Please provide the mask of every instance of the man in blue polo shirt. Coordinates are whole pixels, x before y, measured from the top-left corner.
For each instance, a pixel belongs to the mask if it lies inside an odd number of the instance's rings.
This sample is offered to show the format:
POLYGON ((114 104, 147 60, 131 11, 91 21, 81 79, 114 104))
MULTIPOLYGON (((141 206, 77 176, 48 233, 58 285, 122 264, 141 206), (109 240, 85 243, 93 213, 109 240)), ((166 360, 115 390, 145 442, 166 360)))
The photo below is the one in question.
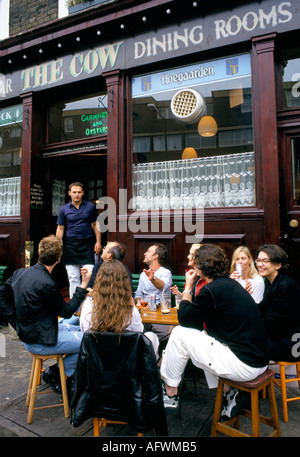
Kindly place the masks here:
POLYGON ((84 191, 82 183, 74 182, 69 187, 70 201, 60 209, 57 221, 57 229, 56 234, 61 240, 65 234, 64 244, 63 261, 66 267, 70 286, 69 290, 70 298, 72 298, 76 288, 81 282, 81 273, 80 271, 83 266, 91 271, 95 262, 93 253, 99 254, 101 250, 101 233, 98 229, 96 222, 98 215, 95 205, 93 203, 83 200, 84 191), (94 243, 94 234, 96 238, 96 243, 94 243))

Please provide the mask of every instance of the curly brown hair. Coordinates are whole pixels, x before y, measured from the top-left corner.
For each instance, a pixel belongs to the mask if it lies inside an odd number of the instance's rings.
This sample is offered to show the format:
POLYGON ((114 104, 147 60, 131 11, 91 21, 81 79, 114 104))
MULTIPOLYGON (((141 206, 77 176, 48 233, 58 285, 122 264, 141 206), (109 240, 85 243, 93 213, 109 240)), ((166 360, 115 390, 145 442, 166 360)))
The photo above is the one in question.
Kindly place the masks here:
POLYGON ((93 288, 93 300, 94 304, 92 309, 91 318, 91 330, 99 332, 104 332, 109 331, 117 333, 122 333, 130 323, 132 312, 132 296, 130 280, 128 273, 123 264, 117 260, 108 260, 103 263, 97 274, 93 288))
POLYGON ((195 262, 198 269, 202 271, 205 276, 211 279, 215 279, 219 277, 229 277, 229 261, 225 252, 223 249, 216 245, 207 243, 208 244, 203 244, 200 248, 195 251, 194 256, 195 262))

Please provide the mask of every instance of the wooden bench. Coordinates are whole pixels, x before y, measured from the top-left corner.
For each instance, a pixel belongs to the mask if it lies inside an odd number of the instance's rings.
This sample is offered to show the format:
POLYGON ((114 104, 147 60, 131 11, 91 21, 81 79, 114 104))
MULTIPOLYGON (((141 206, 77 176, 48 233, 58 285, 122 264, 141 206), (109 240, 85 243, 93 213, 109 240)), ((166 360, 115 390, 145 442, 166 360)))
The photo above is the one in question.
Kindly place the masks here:
MULTIPOLYGON (((184 287, 185 281, 185 276, 177 275, 173 275, 172 277, 173 281, 173 285, 177 285, 180 292, 181 291, 182 292, 184 287)), ((132 275, 133 291, 135 292, 137 289, 140 276, 140 274, 133 273, 132 275)), ((175 299, 173 295, 172 296, 172 304, 175 304, 175 299)))
POLYGON ((6 280, 6 276, 8 268, 7 266, 0 266, 0 285, 4 283, 6 280))

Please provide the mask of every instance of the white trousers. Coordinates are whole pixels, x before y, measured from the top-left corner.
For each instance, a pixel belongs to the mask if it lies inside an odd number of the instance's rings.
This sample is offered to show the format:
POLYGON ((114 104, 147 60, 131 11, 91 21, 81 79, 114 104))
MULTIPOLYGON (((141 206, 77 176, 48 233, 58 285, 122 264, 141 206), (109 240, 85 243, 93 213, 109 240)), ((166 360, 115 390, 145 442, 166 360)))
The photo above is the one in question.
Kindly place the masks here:
POLYGON ((254 368, 247 365, 237 358, 227 345, 221 343, 204 332, 195 329, 176 326, 172 332, 163 357, 161 367, 161 376, 167 385, 173 387, 177 387, 180 383, 185 367, 190 358, 195 366, 204 370, 209 389, 210 388, 216 388, 218 384, 218 377, 223 377, 235 381, 242 382, 249 381, 255 378, 266 370, 267 366, 260 368, 254 368))
POLYGON ((151 341, 154 351, 157 361, 159 357, 159 351, 158 353, 159 345, 159 341, 158 337, 154 332, 149 331, 144 333, 144 335, 151 341))
POLYGON ((86 268, 90 271, 92 271, 93 267, 95 266, 91 264, 88 264, 84 265, 66 265, 67 275, 68 273, 69 285, 69 295, 71 299, 75 291, 76 287, 81 285, 81 273, 80 271, 82 267, 86 268))

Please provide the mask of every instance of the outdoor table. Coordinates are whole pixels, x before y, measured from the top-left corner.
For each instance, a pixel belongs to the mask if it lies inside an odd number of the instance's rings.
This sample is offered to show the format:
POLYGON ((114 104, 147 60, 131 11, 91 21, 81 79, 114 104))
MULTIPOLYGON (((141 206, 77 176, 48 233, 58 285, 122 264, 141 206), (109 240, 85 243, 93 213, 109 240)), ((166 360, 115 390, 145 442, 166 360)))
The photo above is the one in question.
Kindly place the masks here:
POLYGON ((148 315, 146 316, 143 315, 143 310, 141 313, 141 318, 143 323, 161 324, 170 325, 179 325, 177 313, 177 309, 175 308, 170 308, 170 314, 162 314, 162 313, 159 307, 156 311, 150 311, 147 307, 144 312, 148 315))

